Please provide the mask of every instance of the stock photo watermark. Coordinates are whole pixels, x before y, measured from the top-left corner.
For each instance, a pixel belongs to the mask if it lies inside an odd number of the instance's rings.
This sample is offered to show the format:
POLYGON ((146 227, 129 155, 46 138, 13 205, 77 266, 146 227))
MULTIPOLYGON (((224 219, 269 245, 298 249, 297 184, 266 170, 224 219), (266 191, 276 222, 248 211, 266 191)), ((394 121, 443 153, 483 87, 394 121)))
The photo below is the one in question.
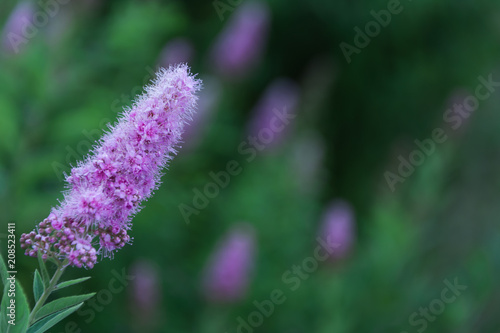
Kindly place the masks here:
MULTIPOLYGON (((446 279, 443 282, 445 286, 442 290, 439 297, 429 302, 428 306, 421 307, 416 311, 410 314, 408 318, 408 321, 411 326, 416 328, 416 332, 423 333, 428 328, 429 322, 434 322, 445 310, 447 306, 456 301, 463 291, 467 290, 468 286, 459 283, 458 278, 454 278, 453 283, 446 279)), ((405 330, 400 333, 410 333, 405 330)))
POLYGON ((269 298, 259 301, 254 299, 253 303, 255 310, 249 313, 246 317, 238 316, 236 319, 237 324, 236 333, 253 333, 259 327, 264 324, 265 320, 273 314, 278 306, 284 304, 288 298, 286 293, 297 291, 303 283, 314 273, 318 270, 320 263, 326 261, 340 245, 332 240, 330 235, 325 240, 320 237, 317 238, 317 245, 314 250, 313 255, 305 258, 298 265, 294 265, 284 272, 281 277, 281 281, 284 287, 273 289, 269 294, 269 298))
POLYGON ((351 63, 353 54, 358 54, 371 43, 372 39, 377 37, 381 33, 382 29, 388 26, 392 20, 392 16, 400 14, 404 8, 400 1, 401 0, 389 0, 385 9, 379 10, 380 11, 371 10, 370 15, 375 19, 366 23, 363 31, 359 26, 355 26, 354 29, 355 35, 353 39, 353 45, 346 42, 341 42, 339 46, 348 64, 351 63))
MULTIPOLYGON (((236 160, 231 160, 227 162, 224 170, 215 171, 210 171, 208 175, 211 181, 207 182, 204 186, 193 188, 193 196, 190 204, 182 203, 178 206, 180 212, 186 224, 190 224, 190 219, 192 215, 197 215, 209 205, 210 201, 218 196, 222 190, 230 184, 231 178, 240 174, 243 170, 244 165, 236 160)), ((240 155, 245 157, 245 162, 250 163, 257 157, 258 153, 264 150, 269 144, 273 142, 277 134, 284 130, 297 115, 288 113, 286 106, 281 111, 277 109, 273 109, 273 116, 269 122, 268 127, 261 128, 255 136, 250 135, 242 142, 238 146, 237 150, 240 155)))
MULTIPOLYGON (((99 123, 99 127, 89 130, 85 129, 81 132, 85 139, 79 141, 75 149, 68 144, 65 148, 67 153, 65 159, 65 165, 57 161, 53 161, 51 165, 59 181, 64 181, 64 173, 69 174, 71 170, 71 165, 82 159, 83 156, 89 152, 98 141, 107 125, 111 123, 111 119, 107 118, 103 118, 99 123)), ((155 76, 155 71, 152 67, 148 66, 145 69, 147 73, 142 80, 143 84, 134 86, 131 90, 129 94, 123 94, 112 102, 110 108, 114 113, 118 114, 123 110, 123 106, 143 91, 143 86, 155 76)))
POLYGON ((61 9, 61 6, 70 2, 72 0, 49 0, 45 1, 41 0, 37 2, 40 8, 29 17, 24 16, 20 18, 21 27, 20 30, 20 34, 16 32, 10 31, 6 31, 6 38, 16 55, 21 49, 25 45, 38 34, 40 30, 44 27, 58 14, 61 9))
POLYGON ((16 234, 15 236, 16 224, 13 222, 9 222, 7 226, 7 232, 6 236, 7 240, 7 276, 6 281, 3 281, 6 287, 7 299, 6 313, 2 314, 6 316, 8 325, 15 326, 16 324, 16 277, 17 273, 16 266, 16 234))
MULTIPOLYGON (((415 148, 409 153, 407 157, 400 155, 398 157, 399 164, 395 172, 387 170, 384 174, 385 180, 392 192, 394 192, 398 183, 403 183, 415 172, 416 168, 420 166, 436 151, 439 144, 442 144, 448 140, 447 130, 442 127, 437 127, 431 132, 431 136, 423 140, 414 139, 415 148)), ((487 100, 495 91, 497 87, 500 87, 500 82, 493 80, 492 74, 489 74, 487 78, 480 76, 476 79, 480 82, 476 87, 473 94, 464 98, 461 104, 455 103, 452 108, 447 109, 443 114, 443 122, 449 126, 448 131, 456 131, 463 125, 464 121, 470 117, 473 112, 477 110, 481 102, 487 100)))
POLYGON ((225 18, 224 13, 228 12, 230 13, 234 11, 243 1, 244 0, 213 0, 212 4, 221 22, 223 22, 225 18))
MULTIPOLYGON (((113 269, 110 273, 113 275, 108 284, 107 288, 101 289, 94 297, 90 299, 76 312, 79 317, 83 317, 83 321, 87 324, 91 323, 95 318, 97 313, 99 313, 103 311, 105 307, 111 303, 115 295, 121 293, 129 284, 129 282, 134 280, 136 276, 128 275, 126 272, 125 268, 122 268, 121 273, 113 269)), ((64 331, 59 333, 82 333, 82 330, 75 321, 69 321, 64 326, 64 331)))

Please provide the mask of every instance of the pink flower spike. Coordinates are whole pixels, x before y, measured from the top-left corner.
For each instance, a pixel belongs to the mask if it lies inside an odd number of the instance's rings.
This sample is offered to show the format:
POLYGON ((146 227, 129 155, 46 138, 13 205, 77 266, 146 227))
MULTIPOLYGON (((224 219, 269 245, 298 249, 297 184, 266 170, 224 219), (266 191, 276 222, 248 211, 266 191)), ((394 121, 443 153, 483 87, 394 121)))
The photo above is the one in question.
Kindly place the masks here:
POLYGON ((251 225, 244 224, 233 227, 223 239, 212 256, 206 268, 203 283, 204 294, 208 300, 215 302, 229 303, 237 301, 244 297, 250 281, 254 263, 255 251, 255 231, 251 225))
MULTIPOLYGON (((143 95, 137 97, 131 108, 126 108, 119 119, 102 138, 86 159, 73 168, 66 180, 69 188, 64 194, 64 199, 58 207, 54 208, 48 218, 42 222, 45 227, 50 221, 51 233, 43 236, 55 237, 56 241, 47 248, 44 253, 62 260, 68 259, 70 265, 79 267, 84 265, 90 269, 97 261, 97 252, 93 246, 100 245, 98 252, 109 258, 116 251, 132 240, 127 232, 130 228, 132 217, 141 210, 140 203, 151 196, 154 190, 158 188, 162 174, 162 170, 175 155, 187 122, 191 120, 197 103, 196 92, 201 89, 201 81, 191 74, 187 65, 182 64, 160 69, 151 85, 146 87, 143 95)), ((35 239, 38 233, 32 232, 21 237, 27 250, 38 248, 45 249, 46 242, 42 239, 35 239)))
POLYGON ((151 263, 145 260, 138 260, 131 266, 131 275, 135 277, 132 283, 131 290, 131 299, 134 311, 140 318, 140 319, 149 320, 153 319, 157 314, 161 299, 159 291, 161 286, 159 272, 158 268, 151 263))
POLYGON ((2 49, 12 54, 17 54, 22 51, 32 36, 34 26, 32 21, 35 14, 35 7, 31 2, 25 1, 21 1, 15 8, 9 17, 3 29, 1 39, 2 49))
POLYGON ((268 6, 265 2, 255 1, 242 4, 235 12, 228 23, 218 37, 211 51, 212 62, 218 73, 227 78, 239 78, 243 77, 254 69, 260 61, 265 49, 270 22, 270 10, 268 6))
POLYGON ((321 238, 325 241, 332 247, 332 251, 330 261, 335 261, 347 257, 353 247, 355 238, 355 219, 353 210, 350 204, 346 202, 338 200, 339 201, 333 201, 326 210, 323 216, 323 223, 321 231, 321 238))

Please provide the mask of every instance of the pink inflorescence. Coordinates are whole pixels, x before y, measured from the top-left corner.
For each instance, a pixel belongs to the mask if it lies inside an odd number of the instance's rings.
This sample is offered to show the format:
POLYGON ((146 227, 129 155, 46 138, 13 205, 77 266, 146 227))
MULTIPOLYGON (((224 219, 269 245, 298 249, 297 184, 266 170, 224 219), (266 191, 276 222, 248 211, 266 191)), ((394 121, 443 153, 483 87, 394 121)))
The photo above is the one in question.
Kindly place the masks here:
POLYGON ((323 217, 322 238, 328 241, 334 247, 330 259, 332 262, 340 259, 346 258, 354 246, 355 238, 355 215, 353 209, 349 203, 341 200, 334 200, 327 208, 323 217))
POLYGON ((204 294, 208 300, 216 302, 229 303, 237 301, 243 298, 247 290, 254 265, 256 245, 255 242, 255 230, 251 225, 245 224, 238 224, 231 229, 219 245, 208 264, 205 271, 203 283, 204 294))
POLYGON ((68 189, 64 194, 64 199, 34 231, 21 235, 21 245, 27 255, 35 257, 40 249, 44 259, 51 256, 62 260, 67 259, 71 266, 92 268, 97 260, 97 253, 109 257, 131 240, 127 232, 131 226, 131 218, 142 208, 139 204, 150 196, 160 183, 161 171, 173 157, 180 142, 185 125, 191 118, 196 106, 197 98, 195 93, 201 89, 201 81, 191 74, 187 65, 182 64, 168 69, 161 69, 151 86, 146 87, 146 92, 138 97, 131 108, 126 108, 117 123, 104 135, 88 157, 77 165, 66 178, 68 189))

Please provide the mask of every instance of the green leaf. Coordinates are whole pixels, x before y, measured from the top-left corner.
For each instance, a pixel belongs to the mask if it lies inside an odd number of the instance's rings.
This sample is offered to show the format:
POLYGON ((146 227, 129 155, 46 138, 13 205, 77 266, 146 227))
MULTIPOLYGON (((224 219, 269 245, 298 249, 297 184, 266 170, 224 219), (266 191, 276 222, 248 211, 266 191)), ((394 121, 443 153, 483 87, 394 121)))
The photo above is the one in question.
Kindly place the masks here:
POLYGON ((39 300, 45 290, 45 288, 41 277, 37 269, 36 268, 35 272, 33 284, 33 290, 35 301, 36 302, 39 300))
POLYGON ((5 312, 8 305, 9 299, 7 295, 8 293, 8 286, 6 283, 3 290, 3 296, 0 305, 0 332, 6 332, 7 330, 7 319, 6 312, 5 312))
POLYGON ((80 278, 63 282, 55 286, 54 291, 67 287, 73 285, 83 282, 91 278, 92 277, 82 277, 84 278, 80 278))
POLYGON ((29 320, 30 310, 26 296, 23 289, 20 284, 16 280, 16 322, 15 329, 12 328, 9 332, 13 332, 25 333, 29 325, 29 320))
POLYGON ((10 285, 5 285, 3 298, 0 307, 0 312, 2 315, 0 319, 0 331, 3 333, 25 333, 28 326, 29 315, 30 311, 26 297, 22 288, 20 284, 16 280, 15 287, 15 325, 12 325, 7 322, 12 319, 6 315, 11 311, 7 309, 11 302, 11 298, 9 295, 10 285))
POLYGON ((58 323, 82 306, 83 302, 72 307, 58 312, 48 316, 37 322, 28 329, 26 333, 42 333, 46 331, 50 328, 58 323))
POLYGON ((2 285, 6 285, 6 282, 5 282, 8 276, 7 272, 7 268, 4 261, 2 256, 0 254, 0 276, 2 283, 2 285))
POLYGON ((38 260, 41 272, 42 280, 43 278, 43 283, 46 289, 49 286, 50 280, 49 274, 44 261, 43 262, 41 251, 38 251, 38 260))
POLYGON ((80 295, 76 296, 62 297, 64 298, 57 299, 45 305, 37 312, 35 317, 35 321, 46 316, 74 305, 84 301, 94 296, 96 293, 90 293, 88 294, 80 295))

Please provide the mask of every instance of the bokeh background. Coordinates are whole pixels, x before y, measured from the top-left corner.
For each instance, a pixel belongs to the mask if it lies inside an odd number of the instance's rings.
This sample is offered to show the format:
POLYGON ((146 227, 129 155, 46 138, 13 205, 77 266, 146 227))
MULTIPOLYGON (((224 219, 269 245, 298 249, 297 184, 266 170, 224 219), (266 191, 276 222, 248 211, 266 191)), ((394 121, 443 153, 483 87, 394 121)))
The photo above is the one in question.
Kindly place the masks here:
MULTIPOLYGON (((500 82, 500 3, 496 1, 402 1, 397 14, 347 60, 340 46, 342 42, 355 46, 356 27, 362 29, 393 1, 265 1, 243 0, 199 1, 66 0, 22 2, 0 1, 1 48, 0 61, 0 219, 4 238, 8 221, 16 222, 18 236, 45 218, 62 197, 64 173, 87 153, 96 139, 151 78, 158 67, 185 61, 205 84, 199 100, 199 113, 187 130, 185 143, 163 178, 163 184, 134 220, 133 243, 91 270, 69 269, 66 278, 92 275, 92 279, 60 295, 97 291, 97 299, 53 328, 50 332, 281 332, 285 333, 400 332, 499 332, 500 291, 496 282, 500 269, 500 235, 497 224, 500 213, 500 93, 494 91, 454 129, 442 116, 476 92, 481 77, 500 82), (414 140, 431 139, 434 128, 442 128, 448 137, 391 190, 386 172, 397 174, 402 159, 419 149, 414 140), (252 135, 266 129, 275 109, 292 113, 296 117, 251 159, 238 148, 252 135), (243 169, 186 220, 179 207, 192 206, 194 196, 234 159, 243 169), (327 261, 314 260, 318 237, 332 237, 338 246, 327 261), (448 282, 466 286, 448 303, 442 298, 448 282), (269 315, 271 292, 282 291, 281 301, 269 315), (129 279, 116 280, 125 273, 129 279)), ((37 261, 24 256, 20 248, 16 256, 20 281, 29 293, 37 261)), ((3 237, 1 251, 5 255, 6 245, 3 237)))

